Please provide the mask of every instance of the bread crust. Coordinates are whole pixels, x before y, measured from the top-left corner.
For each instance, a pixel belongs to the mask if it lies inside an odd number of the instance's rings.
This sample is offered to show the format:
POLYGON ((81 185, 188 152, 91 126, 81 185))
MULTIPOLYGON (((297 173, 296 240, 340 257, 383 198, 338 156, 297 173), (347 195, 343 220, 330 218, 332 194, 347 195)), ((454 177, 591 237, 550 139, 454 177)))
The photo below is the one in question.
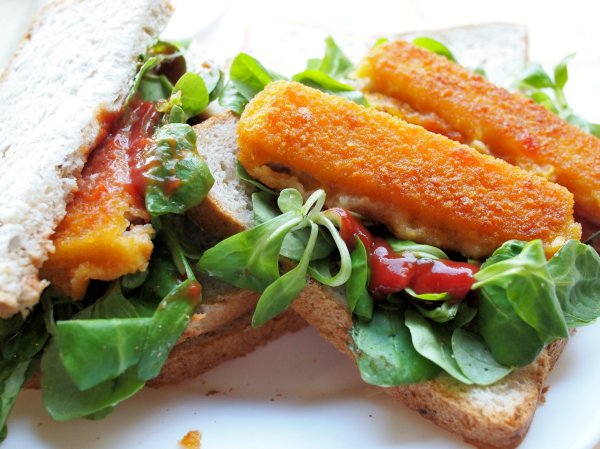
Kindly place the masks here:
POLYGON ((224 237, 236 234, 252 226, 252 219, 251 204, 249 197, 254 188, 248 184, 238 180, 235 162, 237 153, 236 132, 238 120, 237 116, 231 111, 214 116, 194 127, 198 140, 198 151, 206 160, 215 178, 215 184, 203 202, 189 211, 187 215, 196 225, 213 235, 224 237), (232 210, 232 203, 224 204, 223 201, 230 189, 244 193, 246 200, 237 202, 241 205, 237 210, 232 210), (215 145, 223 151, 215 150, 215 145))
POLYGON ((196 377, 221 363, 247 354, 288 332, 294 332, 306 327, 306 322, 290 309, 260 328, 252 328, 251 323, 252 312, 241 317, 228 325, 217 330, 188 339, 174 348, 171 353, 159 376, 148 383, 149 386, 158 387, 196 377))
MULTIPOLYGON (((431 381, 418 384, 387 388, 383 388, 384 392, 442 428, 461 435, 465 441, 482 449, 511 449, 519 445, 528 430, 545 388, 547 376, 566 344, 566 340, 559 340, 547 347, 533 363, 516 371, 504 379, 491 386, 471 386, 463 384, 444 374, 431 381), (507 401, 502 398, 509 392, 516 400, 507 401), (495 406, 492 401, 500 401, 503 406, 495 406)), ((292 305, 293 310, 315 328, 330 343, 353 360, 354 356, 349 348, 352 319, 345 303, 336 292, 311 280, 307 286, 292 305)))

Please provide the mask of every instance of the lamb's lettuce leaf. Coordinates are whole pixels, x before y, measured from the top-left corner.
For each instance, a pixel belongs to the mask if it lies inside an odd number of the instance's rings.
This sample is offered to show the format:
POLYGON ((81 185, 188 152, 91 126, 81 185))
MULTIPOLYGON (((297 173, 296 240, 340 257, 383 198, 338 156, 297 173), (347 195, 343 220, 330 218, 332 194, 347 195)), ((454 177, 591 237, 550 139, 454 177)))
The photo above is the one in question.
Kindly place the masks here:
POLYGON ((198 269, 211 276, 218 278, 238 287, 256 291, 262 291, 279 278, 279 253, 285 236, 302 221, 302 217, 298 212, 290 211, 249 230, 238 234, 223 241, 206 251, 199 262, 198 269))
POLYGON ((423 356, 437 365, 453 377, 465 384, 471 384, 472 382, 462 371, 455 359, 452 346, 452 333, 446 328, 427 319, 416 310, 412 309, 408 309, 405 313, 405 322, 410 331, 411 339, 416 351, 423 356))
POLYGON ((481 337, 475 333, 460 327, 453 331, 451 342, 452 346, 453 357, 461 371, 467 377, 474 383, 480 385, 489 385, 494 383, 501 379, 510 373, 512 369, 499 363, 493 356, 488 347, 481 337))
POLYGON ((434 53, 445 57, 451 61, 457 62, 457 60, 449 48, 442 43, 435 39, 425 36, 414 38, 412 43, 417 46, 425 49, 430 51, 434 53))
POLYGON ((368 291, 369 270, 367 252, 362 240, 357 237, 355 249, 351 252, 352 270, 350 277, 346 283, 345 287, 346 299, 350 312, 363 319, 368 320, 372 318, 374 305, 368 291))
MULTIPOLYGON (((253 321, 254 325, 258 326, 282 311, 300 293, 306 282, 306 274, 319 240, 319 225, 330 233, 340 255, 340 269, 335 276, 321 276, 312 268, 311 273, 330 286, 339 286, 347 281, 351 271, 350 255, 337 230, 321 210, 325 200, 325 193, 321 190, 316 191, 302 204, 300 193, 293 189, 284 189, 279 195, 277 203, 281 214, 268 219, 255 227, 224 240, 205 252, 198 264, 198 269, 207 274, 241 288, 251 289, 262 293, 253 321), (306 228, 310 229, 310 234, 297 266, 283 275, 279 273, 279 259, 285 239, 293 232, 298 232, 306 228)), ((273 214, 273 209, 264 199, 269 195, 264 192, 254 193, 254 200, 259 207, 255 210, 259 222, 273 214)), ((302 241, 301 234, 297 234, 298 240, 302 241)))
POLYGON ((346 56, 331 36, 328 36, 325 40, 325 53, 323 58, 318 58, 310 59, 307 63, 306 69, 322 72, 335 79, 339 79, 347 77, 354 69, 354 65, 350 59, 346 56))
POLYGON ((90 415, 103 411, 128 398, 144 387, 144 382, 138 378, 135 367, 131 367, 119 376, 96 385, 84 391, 80 390, 70 376, 61 360, 57 343, 54 339, 46 350, 42 359, 41 369, 42 373, 42 396, 45 408, 51 417, 58 421, 62 421, 90 415))
POLYGON ((39 307, 23 321, 22 319, 2 320, 5 333, 0 339, 1 348, 0 361, 0 442, 7 436, 7 428, 6 423, 19 393, 27 381, 37 369, 39 364, 39 355, 49 337, 44 321, 43 310, 39 307), (16 323, 21 322, 21 326, 15 329, 16 323))
POLYGON ((145 340, 151 318, 112 318, 58 321, 57 347, 62 354, 61 361, 70 378, 79 390, 83 391, 108 380, 116 378, 132 366, 138 363, 140 358, 140 352, 145 340))
POLYGON ((411 340, 411 335, 402 315, 399 311, 376 308, 370 320, 355 319, 350 334, 352 339, 351 348, 353 352, 363 380, 371 384, 387 387, 424 382, 433 378, 442 371, 438 366, 417 352, 411 340))
POLYGON ((568 69, 568 63, 574 58, 575 54, 569 54, 556 65, 553 72, 553 77, 546 72, 541 64, 534 62, 527 64, 514 83, 514 87, 519 91, 570 123, 591 134, 600 137, 600 124, 590 122, 583 117, 575 113, 568 103, 564 90, 569 78, 568 69))
POLYGON ((588 325, 594 322, 600 315, 600 302, 598 298, 600 290, 600 256, 592 247, 571 239, 551 258, 548 264, 548 270, 555 286, 555 290, 569 328, 588 325))
MULTIPOLYGON (((351 85, 344 81, 354 68, 351 62, 344 54, 332 38, 327 37, 325 54, 322 59, 310 59, 305 70, 292 76, 291 80, 302 83, 325 92, 344 97, 360 104, 367 105, 366 100, 361 92, 351 85)), ((241 114, 249 101, 272 81, 289 79, 264 67, 259 61, 247 54, 241 52, 233 61, 230 69, 229 80, 219 98, 219 102, 223 107, 236 113, 241 114)))
POLYGON ((257 328, 279 314, 291 304, 305 287, 307 282, 307 273, 310 260, 317 238, 318 232, 318 227, 315 223, 311 223, 310 228, 310 235, 304 253, 299 262, 295 267, 278 278, 265 289, 258 302, 252 320, 252 325, 257 328))
MULTIPOLYGON (((524 245, 521 252, 513 257, 499 261, 483 264, 481 270, 475 274, 476 282, 472 288, 485 292, 487 298, 503 295, 502 301, 507 301, 519 318, 533 328, 538 333, 540 340, 546 344, 558 338, 568 338, 568 328, 560 304, 556 295, 555 286, 548 270, 548 266, 541 240, 535 240, 524 245)), ((505 249, 501 248, 499 252, 504 253, 505 249)))
POLYGON ((206 162, 198 153, 196 145, 196 135, 191 126, 180 123, 170 123, 158 129, 153 138, 154 142, 147 150, 146 159, 155 161, 146 172, 147 185, 145 198, 147 211, 154 217, 171 213, 176 214, 181 214, 202 201, 214 183, 214 180, 206 162))

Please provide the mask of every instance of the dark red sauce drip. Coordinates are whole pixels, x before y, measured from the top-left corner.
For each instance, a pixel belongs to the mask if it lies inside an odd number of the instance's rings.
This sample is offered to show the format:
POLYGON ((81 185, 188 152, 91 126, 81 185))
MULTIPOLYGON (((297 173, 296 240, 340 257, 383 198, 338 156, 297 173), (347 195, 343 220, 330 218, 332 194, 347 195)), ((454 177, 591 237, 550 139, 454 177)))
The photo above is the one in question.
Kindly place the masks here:
POLYGON ((130 182, 127 189, 139 200, 141 205, 143 205, 147 182, 144 173, 146 173, 153 163, 147 159, 145 150, 149 144, 158 124, 160 115, 152 102, 142 102, 141 101, 132 104, 125 123, 119 132, 115 135, 114 139, 121 147, 126 149, 129 157, 130 182))
POLYGON ((200 283, 196 281, 192 281, 189 286, 187 292, 187 296, 193 301, 199 301, 201 296, 202 290, 201 284, 200 283))
POLYGON ((340 235, 349 248, 354 249, 356 242, 356 237, 360 238, 366 248, 370 273, 369 289, 375 300, 383 300, 390 294, 411 288, 418 294, 429 293, 449 293, 453 301, 460 301, 466 296, 475 281, 473 275, 479 270, 478 266, 468 263, 445 260, 420 259, 409 253, 399 254, 395 253, 387 242, 383 239, 375 237, 346 210, 340 208, 330 209, 340 217, 340 235))

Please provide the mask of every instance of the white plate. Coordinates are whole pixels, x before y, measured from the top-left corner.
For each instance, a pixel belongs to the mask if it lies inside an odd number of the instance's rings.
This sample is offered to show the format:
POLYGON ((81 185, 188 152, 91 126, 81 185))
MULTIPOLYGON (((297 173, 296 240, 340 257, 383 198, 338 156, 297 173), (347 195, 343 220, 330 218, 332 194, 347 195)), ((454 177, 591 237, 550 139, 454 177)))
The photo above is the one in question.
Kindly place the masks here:
MULTIPOLYGON (((92 449, 176 448, 179 440, 191 429, 202 432, 202 447, 206 449, 246 449, 367 448, 456 449, 469 447, 457 437, 436 427, 416 414, 393 402, 381 392, 362 383, 352 363, 330 347, 310 328, 295 334, 286 336, 246 357, 225 363, 200 378, 160 390, 147 389, 118 407, 116 412, 103 421, 78 420, 64 423, 53 422, 43 411, 39 392, 27 391, 20 397, 9 422, 9 435, 1 449, 83 448, 92 449)), ((528 436, 519 449, 559 448, 564 449, 592 449, 600 437, 600 390, 598 386, 600 358, 589 356, 597 352, 597 343, 600 339, 600 325, 581 330, 569 343, 549 381, 550 388, 546 395, 546 403, 540 406, 528 436)))
MULTIPOLYGON (((1 449, 94 448, 176 448, 178 440, 191 430, 200 430, 204 449, 226 449, 242 447, 246 449, 367 448, 456 449, 469 447, 457 437, 436 427, 416 414, 394 403, 378 390, 362 383, 353 364, 322 341, 313 330, 309 329, 286 336, 246 357, 225 363, 200 378, 159 390, 147 389, 123 404, 104 421, 77 420, 65 423, 52 422, 44 412, 39 392, 27 391, 20 396, 9 422, 9 435, 1 449)), ((521 449, 557 448, 564 449, 592 449, 600 440, 600 358, 595 357, 600 336, 600 324, 580 331, 570 342, 549 380, 550 389, 546 394, 546 403, 540 406, 530 431, 521 449)), ((224 58, 233 54, 244 29, 234 27, 242 16, 247 20, 276 12, 306 22, 312 18, 321 25, 334 23, 337 28, 348 31, 361 28, 365 23, 361 11, 342 7, 343 2, 324 2, 320 0, 299 11, 285 12, 274 3, 265 2, 254 8, 237 3, 238 18, 229 17, 227 25, 197 35, 197 41, 219 41, 215 48, 224 48, 224 58)), ((393 3, 396 13, 378 17, 378 23, 388 31, 455 24, 457 19, 448 15, 440 3, 438 21, 424 21, 434 2, 397 2, 393 3)), ((0 42, 16 43, 31 12, 24 7, 22 0, 0 0, 0 38, 0 42)), ((533 43, 540 42, 541 30, 553 27, 547 10, 543 15, 522 9, 535 8, 517 0, 505 0, 502 9, 490 9, 498 14, 506 10, 518 10, 531 21, 537 19, 533 43)), ((457 8, 463 22, 486 21, 490 17, 474 16, 474 8, 457 8)), ((560 38, 548 32, 548 44, 552 49, 560 38)), ((208 15, 215 19, 220 12, 211 7, 208 15)), ((555 62, 565 53, 564 46, 557 50, 555 62)), ((6 59, 6 54, 0 54, 0 67, 6 59)), ((576 46, 584 58, 586 50, 576 46)), ((573 21, 561 25, 576 27, 573 21)), ((30 0, 32 8, 40 1, 30 0)), ((198 25, 196 20, 190 20, 190 26, 198 25)), ((581 19, 596 17, 590 13, 581 19)), ((493 18, 507 20, 506 15, 493 18)), ((592 87, 598 92, 598 83, 592 87)))

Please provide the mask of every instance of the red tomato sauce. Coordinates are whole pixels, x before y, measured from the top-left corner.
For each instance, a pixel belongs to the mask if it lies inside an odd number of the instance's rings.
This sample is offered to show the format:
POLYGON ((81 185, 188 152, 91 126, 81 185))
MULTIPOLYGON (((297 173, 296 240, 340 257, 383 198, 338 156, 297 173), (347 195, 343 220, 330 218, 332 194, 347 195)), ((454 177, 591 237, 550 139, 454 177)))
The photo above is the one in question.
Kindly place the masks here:
POLYGON ((362 242, 367 252, 368 264, 370 272, 369 289, 375 300, 383 300, 390 294, 402 291, 406 288, 412 288, 417 294, 430 293, 449 293, 453 301, 460 301, 466 296, 475 281, 473 276, 480 268, 476 265, 464 262, 418 258, 409 252, 399 254, 394 252, 390 245, 382 238, 375 237, 346 210, 339 208, 330 209, 340 217, 340 235, 350 250, 355 249, 357 236, 362 242))
POLYGON ((148 158, 145 149, 149 146, 151 139, 158 124, 160 114, 159 113, 152 102, 140 102, 133 106, 130 114, 131 120, 124 130, 122 136, 123 140, 122 144, 127 149, 129 157, 130 181, 129 188, 141 202, 143 205, 146 189, 147 181, 145 174, 154 166, 160 163, 160 161, 148 158))

